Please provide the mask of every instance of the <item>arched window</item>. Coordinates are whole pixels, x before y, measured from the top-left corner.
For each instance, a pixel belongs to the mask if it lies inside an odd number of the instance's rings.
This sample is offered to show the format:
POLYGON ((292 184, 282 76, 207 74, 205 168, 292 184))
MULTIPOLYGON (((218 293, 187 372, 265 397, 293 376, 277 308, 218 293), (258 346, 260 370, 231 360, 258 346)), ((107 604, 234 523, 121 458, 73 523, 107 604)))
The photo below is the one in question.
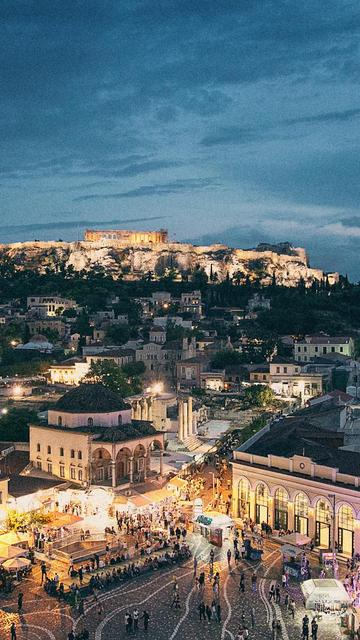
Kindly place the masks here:
POLYGON ((40 443, 37 443, 37 452, 40 452, 41 450, 41 448, 40 443))
POLYGON ((354 531, 354 517, 352 509, 349 505, 342 505, 339 510, 338 517, 338 523, 339 527, 350 531, 354 531))
POLYGON ((316 546, 324 548, 330 548, 331 542, 331 530, 332 510, 329 503, 325 499, 321 498, 317 501, 316 507, 315 524, 315 540, 316 546))
POLYGON ((122 416, 120 413, 118 416, 118 426, 121 426, 122 424, 122 416))
POLYGON ((241 478, 239 482, 238 488, 239 512, 239 516, 243 518, 249 517, 250 513, 250 486, 249 481, 245 478, 241 478))
POLYGON ((260 524, 264 522, 267 523, 268 521, 268 489, 264 483, 259 483, 256 488, 255 496, 256 518, 256 523, 260 524))
POLYGON ((316 519, 318 522, 326 524, 330 524, 331 520, 331 510, 330 506, 325 500, 321 499, 319 499, 316 506, 316 519))
POLYGON ((348 556, 352 556, 354 552, 354 517, 352 508, 348 505, 342 505, 339 510, 338 515, 338 545, 340 553, 348 556))
POLYGON ((75 458, 75 450, 71 449, 70 456, 71 458, 75 458))
POLYGON ((62 426, 62 416, 58 416, 58 426, 62 426))
POLYGON ((87 421, 87 423, 88 427, 92 427, 94 423, 93 418, 91 417, 89 417, 87 421))
POLYGON ((288 528, 288 496, 287 491, 281 487, 276 490, 274 498, 275 517, 274 519, 275 529, 279 530, 281 529, 286 531, 288 528))
POLYGON ((309 503, 308 499, 306 495, 302 493, 298 493, 295 498, 294 505, 294 525, 295 531, 304 535, 308 536, 308 517, 309 503))

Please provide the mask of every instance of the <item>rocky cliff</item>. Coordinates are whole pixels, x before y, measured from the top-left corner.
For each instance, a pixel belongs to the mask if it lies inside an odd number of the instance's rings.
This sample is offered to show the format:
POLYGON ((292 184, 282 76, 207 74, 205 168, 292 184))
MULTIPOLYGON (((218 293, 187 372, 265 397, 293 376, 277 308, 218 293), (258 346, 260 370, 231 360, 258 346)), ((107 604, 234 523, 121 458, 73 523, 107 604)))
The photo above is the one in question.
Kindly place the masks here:
MULTIPOLYGON (((152 247, 136 245, 128 246, 114 242, 30 242, 0 245, 0 260, 10 259, 18 269, 32 269, 40 271, 47 269, 58 270, 60 266, 73 267, 75 271, 90 270, 96 266, 100 266, 115 277, 122 275, 127 278, 135 278, 151 272, 155 275, 161 276, 169 269, 174 269, 182 273, 191 271, 198 267, 204 269, 209 276, 216 273, 219 280, 225 279, 227 275, 240 278, 247 275, 253 278, 260 278, 264 284, 270 282, 275 273, 276 283, 294 287, 302 278, 307 285, 316 280, 321 280, 325 274, 319 269, 314 269, 309 267, 305 249, 295 248, 287 243, 276 245, 262 245, 252 250, 233 249, 223 245, 199 246, 182 243, 164 243, 152 247)), ((332 279, 336 279, 337 274, 332 274, 332 279)))

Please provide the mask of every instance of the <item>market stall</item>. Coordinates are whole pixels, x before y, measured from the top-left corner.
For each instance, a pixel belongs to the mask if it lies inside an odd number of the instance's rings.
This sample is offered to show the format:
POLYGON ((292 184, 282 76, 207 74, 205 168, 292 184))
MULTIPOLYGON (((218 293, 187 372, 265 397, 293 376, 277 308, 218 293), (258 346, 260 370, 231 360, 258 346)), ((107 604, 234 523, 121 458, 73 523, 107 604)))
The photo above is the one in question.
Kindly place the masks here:
POLYGON ((344 606, 348 606, 350 603, 350 598, 342 583, 338 580, 329 578, 323 579, 310 579, 302 583, 301 588, 304 596, 305 608, 320 611, 326 613, 341 609, 344 606))
POLYGON ((211 542, 217 546, 221 546, 222 542, 229 539, 231 529, 233 526, 233 520, 227 515, 216 512, 207 512, 197 516, 194 522, 194 532, 197 532, 204 536, 209 542, 211 542))

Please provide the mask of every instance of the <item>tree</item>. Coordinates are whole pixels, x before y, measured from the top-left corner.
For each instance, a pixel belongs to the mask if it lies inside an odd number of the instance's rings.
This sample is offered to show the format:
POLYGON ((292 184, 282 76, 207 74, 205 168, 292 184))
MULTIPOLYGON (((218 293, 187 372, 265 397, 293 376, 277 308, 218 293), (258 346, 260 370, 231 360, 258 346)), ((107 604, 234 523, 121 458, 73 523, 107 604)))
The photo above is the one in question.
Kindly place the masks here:
POLYGON ((244 402, 247 406, 252 407, 265 407, 270 405, 274 402, 275 396, 273 391, 268 386, 262 385, 252 385, 249 387, 247 387, 244 393, 244 402))
POLYGON ((223 369, 231 365, 241 364, 243 360, 240 353, 236 351, 226 350, 217 352, 211 362, 211 366, 216 369, 223 369))
POLYGON ((29 442, 29 424, 32 422, 38 422, 38 414, 33 410, 25 408, 10 408, 7 413, 0 418, 0 441, 21 442, 29 442))
POLYGON ((142 388, 140 380, 135 376, 128 376, 124 370, 111 360, 105 359, 92 363, 89 373, 84 377, 84 382, 99 383, 111 390, 118 393, 123 397, 129 396, 141 392, 142 388))

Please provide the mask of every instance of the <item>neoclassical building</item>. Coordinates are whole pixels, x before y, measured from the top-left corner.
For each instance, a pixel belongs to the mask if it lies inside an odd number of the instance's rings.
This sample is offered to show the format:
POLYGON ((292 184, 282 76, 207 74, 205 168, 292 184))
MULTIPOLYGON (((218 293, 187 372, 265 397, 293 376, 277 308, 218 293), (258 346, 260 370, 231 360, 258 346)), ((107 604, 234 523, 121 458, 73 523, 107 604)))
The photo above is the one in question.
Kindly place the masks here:
POLYGON ((354 551, 360 554, 360 461, 358 453, 341 449, 336 444, 334 433, 319 429, 315 433, 313 425, 300 422, 295 418, 281 421, 262 433, 259 438, 233 452, 232 472, 233 476, 233 516, 238 517, 249 517, 258 523, 267 522, 272 528, 296 531, 312 538, 318 548, 328 549, 332 547, 334 531, 336 546, 340 553, 350 557, 354 551))
POLYGON ((160 456, 160 476, 163 471, 163 434, 156 431, 149 418, 132 420, 130 408, 119 395, 98 384, 83 384, 66 393, 48 413, 47 424, 30 424, 30 461, 34 467, 60 478, 86 486, 94 485, 117 486, 146 480, 151 470, 151 451, 156 448, 160 456))

